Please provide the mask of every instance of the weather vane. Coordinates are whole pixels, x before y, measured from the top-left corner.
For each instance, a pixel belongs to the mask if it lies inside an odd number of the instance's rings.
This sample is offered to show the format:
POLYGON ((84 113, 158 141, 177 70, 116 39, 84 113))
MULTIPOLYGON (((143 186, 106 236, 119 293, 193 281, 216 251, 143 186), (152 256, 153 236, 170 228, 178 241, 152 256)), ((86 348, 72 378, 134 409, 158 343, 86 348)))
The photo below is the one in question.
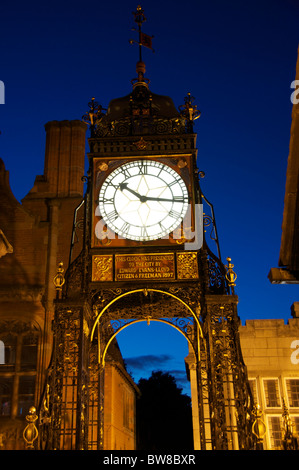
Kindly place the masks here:
MULTIPOLYGON (((136 12, 133 12, 134 17, 134 21, 138 24, 139 41, 136 41, 132 39, 129 40, 130 44, 138 44, 139 46, 139 61, 142 62, 142 46, 150 49, 154 52, 153 48, 152 47, 152 42, 153 36, 148 35, 143 32, 142 32, 141 28, 142 24, 146 21, 146 18, 144 14, 144 10, 142 9, 140 5, 138 5, 137 8, 136 12)), ((134 27, 132 31, 137 31, 134 27)))

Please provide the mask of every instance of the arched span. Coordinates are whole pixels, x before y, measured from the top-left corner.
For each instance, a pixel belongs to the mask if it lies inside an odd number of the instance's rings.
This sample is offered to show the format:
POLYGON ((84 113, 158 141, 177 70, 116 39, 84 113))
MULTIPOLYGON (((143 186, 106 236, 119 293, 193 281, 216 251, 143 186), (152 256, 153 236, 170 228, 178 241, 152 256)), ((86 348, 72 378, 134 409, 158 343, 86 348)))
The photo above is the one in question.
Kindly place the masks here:
POLYGON ((195 321, 200 337, 203 338, 201 326, 199 320, 194 312, 188 304, 187 304, 181 299, 174 294, 162 290, 150 288, 148 289, 141 288, 143 289, 137 289, 130 291, 124 293, 119 295, 114 299, 107 304, 98 314, 95 320, 91 333, 91 342, 93 340, 95 329, 99 321, 108 308, 120 299, 131 294, 139 292, 155 292, 167 295, 175 299, 184 305, 190 312, 195 321))
MULTIPOLYGON (((145 319, 135 319, 137 320, 132 320, 132 322, 126 324, 119 328, 110 338, 106 345, 102 355, 100 359, 101 364, 104 368, 105 364, 105 357, 108 349, 111 343, 117 335, 119 333, 125 329, 126 328, 134 324, 147 321, 149 320, 145 319)), ((174 328, 181 333, 191 346, 194 351, 194 345, 190 340, 190 339, 182 330, 172 323, 165 320, 159 319, 152 319, 151 317, 150 322, 154 322, 154 321, 166 324, 167 325, 174 328)), ((196 350, 195 352, 196 355, 196 350)))

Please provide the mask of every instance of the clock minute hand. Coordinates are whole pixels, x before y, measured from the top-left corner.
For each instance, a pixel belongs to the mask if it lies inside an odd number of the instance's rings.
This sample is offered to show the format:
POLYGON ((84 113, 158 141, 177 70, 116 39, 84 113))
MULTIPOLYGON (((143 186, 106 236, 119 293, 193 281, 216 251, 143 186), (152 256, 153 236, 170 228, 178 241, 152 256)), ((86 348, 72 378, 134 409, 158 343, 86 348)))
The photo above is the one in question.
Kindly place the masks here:
POLYGON ((183 202, 185 201, 183 197, 181 198, 168 199, 168 198, 150 197, 145 196, 147 202, 148 201, 154 201, 161 202, 159 201, 166 202, 183 202))
POLYGON ((144 196, 141 195, 132 189, 128 187, 128 183, 123 183, 119 184, 119 189, 123 192, 124 188, 125 189, 138 198, 142 203, 145 202, 149 201, 166 202, 184 202, 184 198, 182 197, 174 197, 173 199, 165 198, 154 197, 144 196))

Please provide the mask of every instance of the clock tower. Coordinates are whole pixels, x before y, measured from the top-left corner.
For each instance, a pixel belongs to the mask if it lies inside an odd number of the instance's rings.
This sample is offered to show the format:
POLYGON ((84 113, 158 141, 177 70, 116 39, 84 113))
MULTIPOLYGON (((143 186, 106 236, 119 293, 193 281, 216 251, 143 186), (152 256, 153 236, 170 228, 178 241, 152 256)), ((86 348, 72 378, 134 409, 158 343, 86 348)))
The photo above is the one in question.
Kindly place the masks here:
POLYGON ((75 214, 69 266, 66 270, 60 264, 54 281, 57 291, 53 326, 54 340, 53 355, 40 411, 40 441, 52 449, 62 449, 67 434, 72 449, 104 449, 104 421, 105 399, 105 364, 109 349, 119 332, 134 323, 142 321, 157 321, 169 324, 183 334, 189 344, 188 360, 192 390, 194 441, 196 449, 250 449, 255 445, 251 431, 254 417, 252 397, 241 352, 238 329, 237 298, 234 292, 235 273, 229 258, 225 267, 221 260, 213 208, 202 192, 198 179, 204 174, 197 169, 196 135, 194 131, 194 121, 200 114, 189 92, 177 111, 171 98, 152 93, 142 59, 142 47, 151 48, 151 37, 141 31, 145 16, 140 6, 134 14, 138 29, 139 60, 136 68, 137 76, 128 95, 111 101, 106 110, 93 98, 89 104, 89 110, 83 119, 90 127, 89 147, 85 197, 75 214), (74 258, 72 249, 80 225, 82 249, 80 255, 74 258))

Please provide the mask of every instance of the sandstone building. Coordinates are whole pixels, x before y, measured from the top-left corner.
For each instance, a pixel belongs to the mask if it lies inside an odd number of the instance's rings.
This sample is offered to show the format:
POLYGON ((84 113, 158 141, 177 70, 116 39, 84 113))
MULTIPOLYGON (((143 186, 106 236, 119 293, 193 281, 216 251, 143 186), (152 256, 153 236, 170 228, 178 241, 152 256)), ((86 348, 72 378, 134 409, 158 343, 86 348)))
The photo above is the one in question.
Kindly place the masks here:
MULTIPOLYGON (((27 196, 19 203, 12 194, 9 184, 9 176, 2 160, 0 164, 0 225, 1 229, 0 288, 0 448, 9 449, 24 449, 24 441, 22 436, 26 416, 31 405, 38 406, 52 352, 53 334, 51 327, 53 319, 53 301, 56 295, 53 279, 56 273, 58 260, 68 266, 75 209, 82 203, 85 149, 86 124, 80 121, 56 121, 46 124, 46 148, 44 174, 36 177, 34 186, 27 196)), ((106 422, 107 432, 105 445, 109 448, 131 449, 135 447, 135 419, 134 412, 137 389, 125 369, 120 352, 115 344, 106 370, 107 380, 113 393, 107 393, 107 413, 106 422), (126 418, 124 422, 124 407, 126 418)), ((72 255, 75 257, 80 249, 80 229, 78 229, 72 255)), ((67 436, 64 445, 68 449, 67 436)))

